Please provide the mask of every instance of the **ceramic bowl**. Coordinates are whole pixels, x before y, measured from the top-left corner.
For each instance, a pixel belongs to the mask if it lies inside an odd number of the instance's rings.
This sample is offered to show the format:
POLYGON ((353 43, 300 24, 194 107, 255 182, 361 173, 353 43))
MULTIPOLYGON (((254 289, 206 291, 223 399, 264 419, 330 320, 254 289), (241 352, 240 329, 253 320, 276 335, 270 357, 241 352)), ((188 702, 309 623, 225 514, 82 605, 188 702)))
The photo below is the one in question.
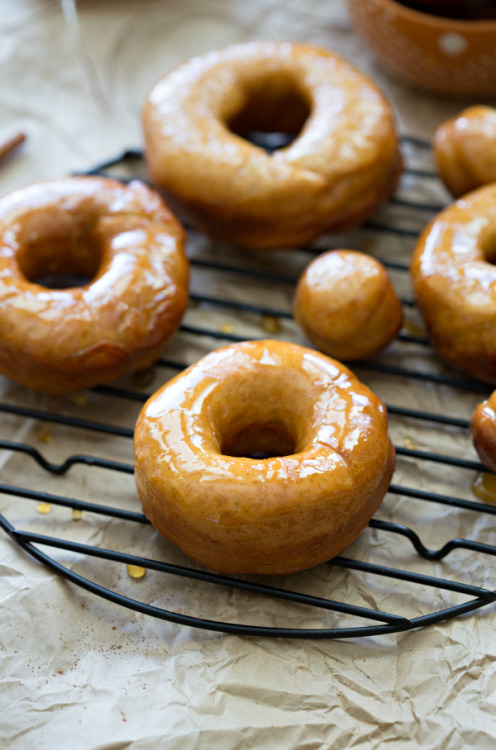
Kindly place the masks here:
POLYGON ((390 71, 408 82, 443 94, 478 97, 496 93, 496 20, 458 20, 436 16, 413 10, 393 0, 347 0, 350 13, 357 30, 379 59, 390 71))

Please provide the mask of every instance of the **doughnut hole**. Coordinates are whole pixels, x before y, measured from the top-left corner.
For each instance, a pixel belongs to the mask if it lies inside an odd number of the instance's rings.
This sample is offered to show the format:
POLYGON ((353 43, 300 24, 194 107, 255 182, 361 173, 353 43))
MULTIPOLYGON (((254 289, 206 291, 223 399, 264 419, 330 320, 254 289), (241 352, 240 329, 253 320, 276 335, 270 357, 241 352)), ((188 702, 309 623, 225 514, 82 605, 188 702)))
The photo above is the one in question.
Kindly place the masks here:
POLYGON ((312 434, 316 396, 306 377, 294 372, 284 372, 276 369, 275 372, 252 372, 249 376, 237 377, 224 384, 220 394, 215 394, 209 405, 209 419, 215 439, 215 449, 223 455, 237 457, 267 458, 292 455, 303 451, 312 434))
POLYGON ((298 281, 293 306, 294 317, 309 339, 323 352, 340 360, 356 360, 372 356, 387 346, 397 335, 403 320, 402 307, 383 265, 373 258, 357 251, 339 250, 325 253, 314 260, 306 269, 298 281))
POLYGON ((452 119, 441 124, 434 135, 434 153, 441 179, 454 197, 459 197, 479 187, 496 181, 496 109, 483 105, 475 105, 464 110, 452 119))
POLYGON ((311 105, 310 100, 297 84, 293 77, 280 71, 270 73, 250 81, 245 81, 241 84, 236 103, 235 110, 226 117, 226 125, 230 131, 246 140, 258 142, 269 150, 285 145, 297 138, 311 114, 311 105))
POLYGON ((494 391, 489 398, 478 405, 474 411, 470 423, 470 432, 475 449, 482 463, 493 472, 496 472, 496 391, 494 391))
POLYGON ((95 221, 91 216, 82 220, 59 207, 47 207, 42 211, 36 211, 24 218, 18 229, 18 249, 16 254, 17 264, 20 272, 29 282, 50 288, 59 289, 82 286, 90 283, 96 276, 100 268, 103 250, 100 242, 94 231, 95 221))

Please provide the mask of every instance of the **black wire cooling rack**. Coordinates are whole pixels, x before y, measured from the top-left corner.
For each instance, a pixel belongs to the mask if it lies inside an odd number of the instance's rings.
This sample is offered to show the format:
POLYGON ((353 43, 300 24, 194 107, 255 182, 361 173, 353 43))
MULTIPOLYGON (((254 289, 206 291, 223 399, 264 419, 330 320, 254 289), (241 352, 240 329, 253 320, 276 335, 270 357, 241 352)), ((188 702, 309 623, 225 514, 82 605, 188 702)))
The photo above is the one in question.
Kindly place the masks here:
MULTIPOLYGON (((27 553, 75 584, 103 598, 146 615, 197 628, 234 634, 295 638, 338 638, 386 634, 418 628, 475 610, 496 601, 496 591, 483 583, 492 576, 486 561, 496 555, 496 547, 478 538, 450 538, 432 547, 423 541, 427 526, 421 514, 410 523, 400 522, 406 514, 395 500, 430 506, 430 525, 444 526, 446 512, 468 514, 481 529, 496 512, 496 505, 452 495, 452 472, 484 475, 485 469, 477 460, 420 449, 406 439, 395 443, 398 456, 410 470, 402 473, 414 481, 391 484, 387 497, 393 500, 385 518, 372 518, 369 528, 349 550, 354 556, 339 556, 317 570, 318 586, 304 574, 275 580, 218 575, 201 568, 73 540, 57 532, 58 520, 45 516, 45 534, 28 528, 31 519, 17 518, 15 500, 49 504, 113 522, 151 530, 143 513, 40 489, 27 488, 11 483, 0 483, 0 494, 8 497, 8 512, 0 515, 0 527, 27 553), (165 576, 164 589, 170 588, 170 581, 196 583, 188 591, 190 610, 183 605, 175 610, 164 607, 156 593, 146 601, 98 581, 104 562, 136 567, 165 576), (216 592, 240 595, 234 606, 237 615, 230 621, 222 616, 225 607, 219 603, 218 614, 207 618, 192 613, 198 600, 205 601, 205 587, 212 584, 208 590, 209 610, 215 609, 216 592), (258 597, 262 597, 265 613, 282 601, 284 626, 256 622, 258 597), (385 563, 381 551, 395 543, 400 567, 385 563), (392 612, 368 604, 390 599, 380 595, 381 587, 393 596, 392 612), (355 601, 354 584, 357 575, 366 583, 359 602, 355 601), (380 543, 370 548, 364 535, 375 534, 380 543), (450 561, 462 552, 471 555, 450 566, 450 561), (472 571, 473 555, 482 561, 472 571), (425 475, 423 482, 415 482, 416 474, 425 475), (435 492, 424 486, 433 481, 435 492), (77 572, 74 557, 81 561, 77 572)), ((228 315, 230 320, 270 320, 276 338, 287 338, 289 329, 278 330, 280 324, 293 326, 290 308, 254 303, 250 292, 261 285, 268 289, 285 288, 289 300, 299 272, 312 256, 328 248, 330 244, 260 255, 236 254, 225 248, 205 252, 207 241, 191 232, 201 248, 189 254, 193 272, 199 274, 198 289, 192 288, 191 303, 197 314, 192 323, 187 317, 176 336, 208 349, 227 342, 256 338, 227 325, 204 325, 209 316, 228 315), (203 284, 202 273, 223 281, 219 285, 203 284), (224 281, 240 294, 223 296, 224 281)), ((366 247, 372 236, 375 256, 383 261, 397 281, 406 313, 416 313, 408 290, 408 257, 420 229, 443 205, 443 194, 429 160, 429 144, 418 139, 403 137, 408 167, 397 195, 376 217, 336 246, 366 247), (389 248, 383 259, 378 250, 389 248)), ((101 404, 102 421, 64 413, 62 409, 32 408, 29 395, 0 403, 0 412, 20 424, 27 420, 63 428, 68 454, 60 461, 51 461, 30 441, 0 440, 0 453, 22 459, 22 476, 29 475, 34 464, 46 476, 66 476, 77 466, 82 472, 95 468, 103 471, 108 481, 120 474, 133 483, 133 463, 103 456, 70 453, 71 435, 83 433, 102 445, 107 438, 130 444, 133 428, 105 422, 105 404, 116 401, 141 405, 149 394, 124 382, 91 389, 101 404)), ((454 404, 459 394, 471 394, 474 404, 491 389, 457 374, 440 364, 424 336, 404 329, 391 352, 353 367, 368 385, 379 383, 387 395, 393 382, 405 396, 417 389, 416 405, 424 403, 424 389, 448 396, 454 404)), ((461 436, 470 452, 467 414, 460 417, 387 401, 389 416, 405 429, 427 429, 430 435, 461 436)), ((143 176, 142 153, 128 151, 90 170, 86 174, 112 174, 127 182, 133 175, 143 176)), ((191 364, 169 354, 156 365, 174 374, 191 364)), ((157 558, 168 557, 164 540, 159 539, 153 548, 157 558)))

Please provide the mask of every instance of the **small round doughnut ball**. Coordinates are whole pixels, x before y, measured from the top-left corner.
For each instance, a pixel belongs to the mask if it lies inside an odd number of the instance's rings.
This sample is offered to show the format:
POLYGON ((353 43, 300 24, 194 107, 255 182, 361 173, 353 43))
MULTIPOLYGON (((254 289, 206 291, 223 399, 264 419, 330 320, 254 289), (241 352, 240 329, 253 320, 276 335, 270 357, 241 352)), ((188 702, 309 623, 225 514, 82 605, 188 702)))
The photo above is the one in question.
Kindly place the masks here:
POLYGON ((158 195, 137 180, 126 186, 114 180, 92 177, 75 177, 38 183, 22 188, 0 198, 0 373, 20 384, 48 394, 61 394, 110 381, 126 373, 149 367, 159 356, 180 321, 188 301, 188 264, 183 250, 184 232, 158 195), (68 285, 67 277, 78 277, 78 286, 68 285))
POLYGON ((470 424, 470 431, 474 446, 482 463, 493 472, 496 472, 496 390, 489 398, 477 406, 472 416, 470 424))
POLYGON ((496 386, 496 232, 496 183, 467 194, 436 216, 420 236, 412 257, 411 273, 416 299, 433 344, 444 359, 476 378, 496 386))
POLYGON ((456 117, 442 124, 436 132, 434 140, 434 151, 440 175, 445 185, 455 198, 479 187, 496 181, 496 109, 486 106, 478 105, 466 109, 456 117))
POLYGON ((311 262, 298 281, 293 304, 294 317, 312 343, 325 353, 340 360, 357 360, 372 356, 384 348, 395 339, 402 324, 403 317, 401 304, 392 285, 386 270, 380 262, 361 252, 349 250, 337 250, 324 253, 311 262))
POLYGON ((341 364, 314 351, 289 343, 270 341, 243 342, 214 351, 170 381, 144 404, 135 429, 135 477, 144 512, 155 528, 196 561, 219 572, 235 574, 283 574, 301 570, 329 560, 347 546, 366 525, 386 494, 394 467, 394 450, 388 436, 386 409, 376 396, 341 364))
POLYGON ((196 56, 164 77, 154 86, 144 106, 143 120, 147 160, 152 179, 174 210, 212 238, 253 249, 288 247, 310 242, 326 231, 338 231, 364 221, 395 189, 402 167, 392 109, 377 86, 349 63, 324 48, 287 42, 252 42, 196 56), (295 138, 289 145, 271 154, 246 139, 255 131, 269 133, 281 131, 295 138))

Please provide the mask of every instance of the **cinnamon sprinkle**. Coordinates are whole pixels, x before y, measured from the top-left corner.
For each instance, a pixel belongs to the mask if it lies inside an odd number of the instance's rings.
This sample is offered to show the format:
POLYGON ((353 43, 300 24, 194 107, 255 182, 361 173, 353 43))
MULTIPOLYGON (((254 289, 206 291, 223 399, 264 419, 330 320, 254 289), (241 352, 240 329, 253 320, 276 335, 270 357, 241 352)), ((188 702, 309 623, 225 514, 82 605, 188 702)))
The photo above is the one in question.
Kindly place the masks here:
POLYGON ((26 140, 25 133, 20 132, 15 135, 0 145, 0 163, 1 163, 26 140))

